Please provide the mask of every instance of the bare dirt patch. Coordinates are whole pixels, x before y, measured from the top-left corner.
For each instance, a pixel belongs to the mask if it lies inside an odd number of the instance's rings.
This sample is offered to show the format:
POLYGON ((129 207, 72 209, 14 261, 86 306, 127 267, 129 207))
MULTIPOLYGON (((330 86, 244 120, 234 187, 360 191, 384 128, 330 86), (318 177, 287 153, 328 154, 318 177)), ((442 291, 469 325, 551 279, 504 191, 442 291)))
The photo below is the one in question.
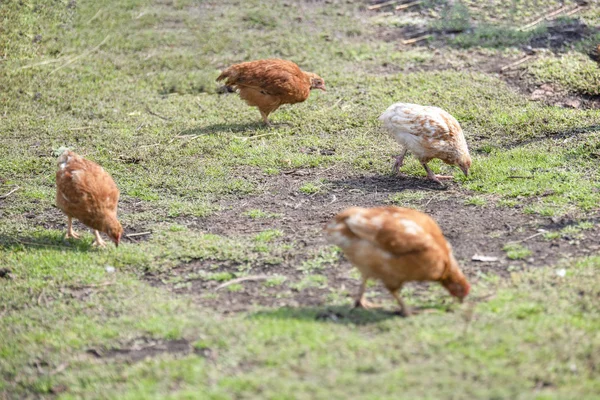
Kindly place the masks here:
MULTIPOLYGON (((453 183, 442 188, 421 178, 371 175, 349 176, 333 170, 297 170, 269 178, 263 195, 222 202, 222 210, 207 218, 178 221, 205 232, 232 237, 252 235, 268 229, 280 229, 284 234, 275 243, 289 246, 275 263, 267 258, 255 260, 249 264, 230 261, 196 260, 182 264, 164 274, 145 277, 154 285, 165 285, 176 293, 195 295, 202 304, 226 313, 244 311, 256 306, 289 307, 305 307, 326 305, 337 296, 353 296, 359 283, 353 274, 351 265, 343 258, 310 271, 302 267, 306 262, 315 259, 328 245, 322 233, 322 227, 337 213, 350 206, 375 206, 391 204, 390 197, 398 194, 417 193, 421 199, 410 202, 409 206, 426 212, 437 220, 454 248, 455 253, 467 276, 474 281, 481 275, 494 274, 507 277, 511 271, 555 264, 562 260, 587 255, 600 249, 600 230, 597 226, 580 234, 546 241, 540 229, 555 230, 577 223, 569 218, 558 220, 525 214, 519 209, 493 206, 466 206, 463 202, 472 195, 453 183), (225 288, 217 290, 222 281, 202 275, 208 273, 233 273, 229 278, 246 275, 266 275, 280 277, 281 281, 270 284, 263 279, 242 282, 233 289, 225 288), (530 250, 531 254, 520 260, 510 260, 503 249, 508 242, 518 242, 530 250), (297 191, 304 182, 313 181, 317 177, 327 179, 323 191, 310 196, 297 191), (256 209, 281 216, 276 218, 252 218, 242 215, 246 211, 256 209), (497 262, 480 262, 471 260, 475 254, 498 257, 497 262)), ((418 292, 426 289, 428 284, 413 284, 413 288, 418 292)), ((379 296, 389 297, 383 290, 379 289, 379 296)))

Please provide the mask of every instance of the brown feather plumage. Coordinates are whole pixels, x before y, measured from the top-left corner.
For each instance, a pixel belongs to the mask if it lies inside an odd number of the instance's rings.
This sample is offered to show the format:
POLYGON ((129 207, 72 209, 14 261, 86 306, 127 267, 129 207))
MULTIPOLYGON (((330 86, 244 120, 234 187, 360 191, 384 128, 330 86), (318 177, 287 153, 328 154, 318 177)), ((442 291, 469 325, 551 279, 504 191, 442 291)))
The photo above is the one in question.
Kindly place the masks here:
POLYGON ((356 302, 356 306, 367 306, 363 297, 367 279, 379 279, 398 301, 404 314, 409 314, 398 293, 406 281, 438 281, 449 290, 451 294, 462 300, 468 293, 470 287, 452 253, 452 249, 436 222, 426 214, 414 210, 390 206, 390 207, 365 208, 355 207, 347 209, 337 215, 326 228, 328 240, 341 248, 346 256, 359 270, 363 278, 363 283, 356 302))
POLYGON ((78 237, 72 230, 71 219, 76 218, 87 226, 95 230, 96 238, 95 244, 102 246, 104 243, 101 239, 98 232, 106 233, 113 242, 118 245, 123 231, 122 227, 117 218, 117 207, 119 196, 119 191, 113 179, 101 166, 68 150, 61 154, 58 160, 58 169, 56 173, 56 204, 69 218, 67 237, 78 237))
POLYGON ((225 84, 239 91, 240 96, 248 105, 258 107, 264 122, 269 125, 268 115, 284 104, 293 104, 305 101, 309 96, 311 89, 320 89, 325 90, 324 82, 318 75, 302 71, 294 62, 278 59, 267 59, 241 63, 233 65, 223 71, 218 77, 217 81, 225 80, 225 84))

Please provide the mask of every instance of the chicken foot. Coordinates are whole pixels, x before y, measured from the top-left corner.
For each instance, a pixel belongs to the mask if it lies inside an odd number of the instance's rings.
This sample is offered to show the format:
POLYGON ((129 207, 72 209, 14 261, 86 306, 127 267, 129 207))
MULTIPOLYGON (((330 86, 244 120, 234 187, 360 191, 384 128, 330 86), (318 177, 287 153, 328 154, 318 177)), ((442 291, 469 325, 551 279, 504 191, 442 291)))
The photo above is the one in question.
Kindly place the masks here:
POLYGON ((368 279, 363 277, 359 291, 359 293, 355 301, 354 308, 370 309, 375 308, 379 308, 380 306, 369 302, 365 299, 364 294, 366 290, 366 287, 368 279))
POLYGON ((399 155, 395 157, 395 162, 393 166, 393 172, 397 174, 400 174, 400 169, 403 165, 404 159, 408 149, 405 148, 403 152, 399 155))
POLYGON ((93 243, 91 244, 94 246, 100 247, 102 248, 106 246, 106 242, 101 238, 100 233, 98 230, 94 230, 95 239, 93 243))
POLYGON ((70 217, 68 217, 68 221, 67 232, 65 238, 68 239, 70 238, 77 239, 79 238, 79 235, 74 232, 72 225, 72 218, 70 217))
POLYGON ((438 175, 434 174, 432 170, 426 165, 428 164, 421 162, 423 163, 421 163, 425 170, 426 170, 428 179, 432 180, 442 185, 441 179, 442 180, 449 180, 453 179, 453 176, 442 175, 438 175))

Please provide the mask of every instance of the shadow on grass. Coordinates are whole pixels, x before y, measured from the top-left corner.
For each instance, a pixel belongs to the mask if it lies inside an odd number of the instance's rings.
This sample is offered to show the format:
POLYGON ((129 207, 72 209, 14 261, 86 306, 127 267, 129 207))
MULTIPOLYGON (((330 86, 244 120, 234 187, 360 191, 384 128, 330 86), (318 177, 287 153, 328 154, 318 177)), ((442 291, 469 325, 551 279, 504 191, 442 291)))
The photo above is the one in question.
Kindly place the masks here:
POLYGON ((264 130, 268 130, 264 123, 260 122, 249 122, 245 123, 227 123, 215 124, 202 127, 193 128, 187 129, 179 133, 180 136, 186 136, 207 135, 224 132, 235 133, 248 132, 252 132, 264 130))
MULTIPOLYGON (((383 309, 379 308, 367 310, 353 308, 349 306, 325 306, 321 307, 301 307, 297 308, 289 307, 283 307, 278 309, 266 311, 260 311, 251 315, 251 318, 267 318, 284 320, 289 319, 309 321, 316 321, 347 325, 366 325, 381 322, 388 319, 403 318, 397 308, 383 309)), ((432 312, 451 312, 453 308, 452 304, 450 305, 441 303, 437 304, 425 304, 418 307, 411 307, 412 314, 409 318, 418 318, 419 314, 426 314, 432 312)))
POLYGON ((398 314, 391 311, 379 310, 381 309, 374 310, 354 309, 347 306, 327 306, 323 307, 302 307, 298 308, 288 307, 284 307, 274 310, 257 312, 251 315, 251 318, 266 318, 284 320, 291 319, 309 321, 317 321, 340 324, 365 325, 380 322, 392 318, 401 318, 398 314))
POLYGON ((54 249, 63 251, 86 252, 95 249, 89 240, 83 239, 73 240, 75 239, 64 239, 64 233, 58 234, 51 232, 46 233, 39 233, 34 236, 24 237, 0 235, 0 249, 17 251, 26 249, 27 248, 41 248, 54 249))
MULTIPOLYGON (((486 22, 486 18, 475 9, 461 1, 439 0, 426 0, 415 6, 412 10, 433 11, 442 17, 417 25, 409 25, 389 31, 383 35, 384 40, 391 41, 421 37, 428 34, 432 36, 429 40, 419 41, 418 46, 422 46, 431 41, 435 42, 434 47, 452 47, 462 49, 475 48, 479 47, 501 49, 513 47, 527 47, 548 49, 555 53, 561 53, 572 49, 589 55, 600 35, 597 27, 588 25, 577 16, 559 15, 551 21, 544 21, 533 25, 528 29, 523 29, 544 13, 553 10, 540 10, 538 15, 525 20, 518 18, 521 12, 516 4, 498 5, 503 13, 505 18, 494 18, 494 23, 486 22)), ((386 8, 380 8, 379 12, 390 11, 386 8)))

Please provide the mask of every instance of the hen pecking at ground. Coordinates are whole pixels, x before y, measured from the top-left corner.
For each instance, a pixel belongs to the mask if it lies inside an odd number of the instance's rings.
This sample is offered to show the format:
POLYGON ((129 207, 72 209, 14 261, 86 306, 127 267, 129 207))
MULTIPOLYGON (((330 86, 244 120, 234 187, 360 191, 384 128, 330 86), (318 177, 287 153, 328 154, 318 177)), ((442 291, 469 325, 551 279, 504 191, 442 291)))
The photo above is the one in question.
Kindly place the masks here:
POLYGON ((436 222, 426 214, 410 209, 389 206, 373 208, 352 207, 341 212, 325 228, 329 242, 340 247, 345 255, 360 271, 362 278, 362 283, 354 306, 366 308, 371 307, 364 298, 367 282, 370 278, 380 280, 395 298, 400 306, 402 315, 406 316, 411 313, 400 297, 400 291, 405 283, 411 281, 436 281, 442 284, 450 293, 461 301, 469 292, 470 286, 460 269, 450 246, 436 222))
POLYGON ((398 174, 406 154, 409 150, 415 155, 427 172, 427 177, 441 184, 441 179, 452 179, 452 176, 435 175, 426 164, 431 160, 437 158, 450 165, 457 165, 467 177, 471 164, 471 158, 463 132, 457 120, 445 111, 437 107, 419 105, 407 103, 395 103, 388 108, 379 118, 388 132, 393 136, 398 143, 404 146, 404 150, 396 159, 393 170, 398 174))
POLYGON ((105 243, 99 234, 104 231, 117 247, 123 232, 123 228, 117 218, 117 205, 119 197, 119 191, 114 181, 108 173, 99 165, 78 155, 66 149, 58 158, 56 177, 57 192, 56 197, 56 205, 68 216, 68 224, 66 238, 78 238, 72 227, 72 218, 77 219, 90 228, 94 229, 95 238, 94 245, 104 247, 105 243))
POLYGON ((241 63, 233 65, 223 71, 218 77, 217 81, 225 80, 226 85, 239 91, 239 95, 248 105, 258 107, 265 124, 270 125, 268 115, 284 104, 293 104, 305 101, 309 96, 311 89, 317 89, 326 90, 324 80, 316 74, 302 71, 296 64, 290 61, 278 59, 267 59, 241 63))

